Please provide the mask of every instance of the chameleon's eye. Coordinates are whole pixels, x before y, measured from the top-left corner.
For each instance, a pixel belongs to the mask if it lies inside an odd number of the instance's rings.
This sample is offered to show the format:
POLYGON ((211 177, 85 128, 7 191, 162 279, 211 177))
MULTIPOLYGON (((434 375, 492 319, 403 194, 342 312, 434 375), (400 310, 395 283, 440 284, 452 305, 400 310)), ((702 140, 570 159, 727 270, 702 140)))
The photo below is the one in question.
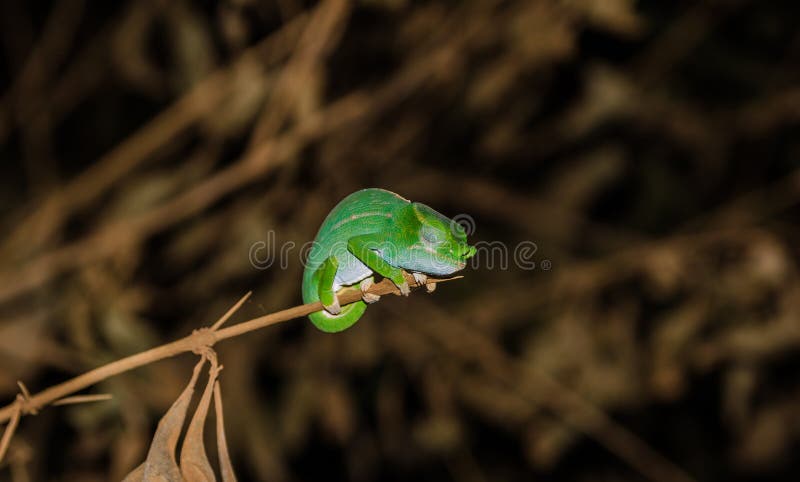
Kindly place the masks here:
POLYGON ((441 234, 436 230, 430 228, 426 226, 422 230, 421 235, 423 240, 428 244, 434 245, 442 242, 443 238, 441 234))

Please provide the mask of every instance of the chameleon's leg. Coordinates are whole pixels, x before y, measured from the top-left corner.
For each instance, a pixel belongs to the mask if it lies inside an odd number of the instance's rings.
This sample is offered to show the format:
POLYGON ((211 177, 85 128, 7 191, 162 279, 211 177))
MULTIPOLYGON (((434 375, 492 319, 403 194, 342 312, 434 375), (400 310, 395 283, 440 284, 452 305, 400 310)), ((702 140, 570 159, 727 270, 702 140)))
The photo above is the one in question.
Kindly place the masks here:
POLYGON ((380 299, 380 295, 366 292, 374 283, 373 277, 368 277, 360 282, 360 287, 362 294, 362 300, 369 304, 376 302, 380 299))
POLYGON ((365 235, 355 236, 348 240, 348 250, 368 267, 382 276, 391 280, 398 288, 402 295, 406 296, 411 292, 408 284, 403 276, 402 270, 390 265, 373 250, 385 239, 382 234, 366 234, 365 235))
POLYGON ((424 284, 427 292, 429 293, 433 292, 436 288, 436 283, 427 283, 427 274, 417 272, 413 272, 412 274, 417 283, 420 285, 424 284))
POLYGON ((335 257, 331 256, 324 261, 314 273, 313 277, 317 287, 319 299, 322 303, 326 311, 334 315, 339 314, 342 310, 337 296, 333 289, 334 278, 338 269, 338 261, 335 257))

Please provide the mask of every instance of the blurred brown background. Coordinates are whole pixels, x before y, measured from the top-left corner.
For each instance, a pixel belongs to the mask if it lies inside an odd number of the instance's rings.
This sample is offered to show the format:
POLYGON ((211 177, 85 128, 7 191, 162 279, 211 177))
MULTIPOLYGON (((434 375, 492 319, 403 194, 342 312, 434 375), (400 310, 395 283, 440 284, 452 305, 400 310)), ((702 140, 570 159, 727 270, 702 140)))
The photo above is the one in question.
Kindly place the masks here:
MULTIPOLYGON (((233 322, 301 303, 299 246, 312 239, 327 211, 346 194, 364 187, 384 187, 450 215, 469 214, 475 222, 474 241, 496 242, 510 250, 508 269, 481 263, 433 294, 384 298, 347 332, 328 336, 302 318, 218 344, 228 439, 239 480, 292 481, 452 480, 463 481, 791 481, 800 475, 800 286, 798 268, 800 177, 800 10, 796 1, 717 0, 713 1, 554 0, 465 2, 244 0, 204 1, 3 0, 0 17, 0 388, 3 404, 13 401, 19 379, 35 392, 104 363, 180 337, 211 323, 249 289, 255 293, 233 322), (285 264, 257 270, 249 250, 272 234, 276 246, 296 243, 285 264), (534 269, 520 269, 512 250, 524 242, 535 242, 534 269)), ((111 402, 47 409, 23 419, 0 473, 0 480, 116 481, 143 459, 157 422, 187 382, 196 358, 188 354, 111 379, 92 390, 115 395, 111 402)))

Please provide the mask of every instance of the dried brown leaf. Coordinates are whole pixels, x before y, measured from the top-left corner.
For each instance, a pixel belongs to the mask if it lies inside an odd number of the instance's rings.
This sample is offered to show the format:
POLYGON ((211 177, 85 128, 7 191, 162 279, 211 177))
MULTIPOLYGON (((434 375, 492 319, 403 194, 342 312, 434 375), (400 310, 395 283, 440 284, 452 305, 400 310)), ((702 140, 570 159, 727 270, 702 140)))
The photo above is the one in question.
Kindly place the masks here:
POLYGON ((221 392, 218 380, 214 386, 214 400, 216 419, 216 429, 218 453, 221 474, 223 482, 236 482, 236 478, 230 458, 224 427, 223 405, 222 404, 221 392))
POLYGON ((205 451, 203 436, 205 423, 214 385, 221 367, 217 363, 216 354, 210 350, 206 356, 210 361, 209 378, 202 396, 190 423, 181 449, 180 462, 180 469, 185 481, 190 482, 214 482, 216 478, 205 451))
POLYGON ((183 479, 175 457, 175 451, 189 404, 200 372, 205 362, 205 357, 194 367, 191 379, 184 390, 160 421, 149 450, 147 458, 144 463, 132 471, 124 480, 129 481, 145 480, 149 481, 182 482, 183 479))
POLYGON ((144 462, 138 466, 125 477, 122 482, 135 482, 144 481, 145 462, 144 462))

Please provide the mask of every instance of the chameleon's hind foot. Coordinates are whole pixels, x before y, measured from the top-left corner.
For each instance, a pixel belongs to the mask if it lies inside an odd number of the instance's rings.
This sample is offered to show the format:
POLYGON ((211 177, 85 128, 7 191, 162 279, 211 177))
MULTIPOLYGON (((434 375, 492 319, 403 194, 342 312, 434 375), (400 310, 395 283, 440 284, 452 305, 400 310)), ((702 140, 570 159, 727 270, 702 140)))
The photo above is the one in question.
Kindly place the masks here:
POLYGON ((333 302, 327 305, 323 303, 324 310, 333 315, 337 315, 341 313, 341 306, 338 299, 338 297, 334 292, 333 298, 333 302))
POLYGON ((371 304, 378 301, 380 299, 380 295, 375 294, 366 292, 375 284, 372 278, 365 278, 360 284, 360 288, 362 295, 362 300, 368 304, 371 304))
POLYGON ((418 285, 425 285, 426 291, 429 293, 433 292, 436 288, 436 283, 427 283, 427 275, 422 273, 414 272, 412 274, 415 280, 418 285))

